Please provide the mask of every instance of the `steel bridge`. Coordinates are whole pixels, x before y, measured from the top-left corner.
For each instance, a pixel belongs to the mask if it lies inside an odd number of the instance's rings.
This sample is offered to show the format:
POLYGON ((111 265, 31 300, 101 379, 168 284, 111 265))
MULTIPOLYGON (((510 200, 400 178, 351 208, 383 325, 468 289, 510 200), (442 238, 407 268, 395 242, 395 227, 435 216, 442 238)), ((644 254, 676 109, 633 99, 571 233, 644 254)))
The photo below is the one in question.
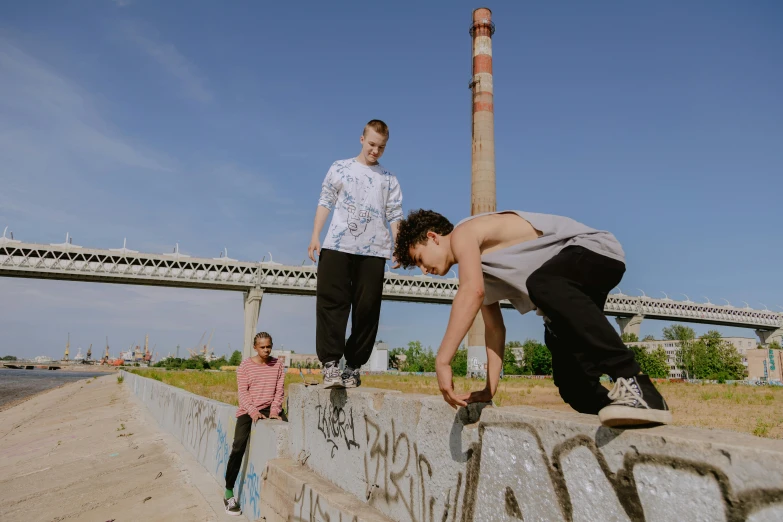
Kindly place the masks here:
MULTIPOLYGON (((263 294, 316 295, 317 271, 314 265, 291 266, 273 262, 243 262, 223 256, 216 258, 198 258, 179 253, 161 254, 142 253, 125 248, 115 249, 94 249, 77 246, 68 241, 60 244, 34 244, 1 237, 0 242, 0 276, 175 287, 235 291, 243 292, 245 299, 245 350, 249 350, 249 341, 254 335, 263 294)), ((604 311, 607 315, 615 316, 623 332, 639 333, 639 326, 643 318, 734 326, 754 329, 763 344, 783 336, 783 313, 724 305, 625 295, 621 293, 609 295, 604 311)), ((458 278, 434 278, 421 275, 401 275, 389 271, 385 274, 383 296, 384 300, 447 304, 453 300, 458 288, 458 278)), ((504 301, 501 306, 511 308, 510 303, 504 301)))

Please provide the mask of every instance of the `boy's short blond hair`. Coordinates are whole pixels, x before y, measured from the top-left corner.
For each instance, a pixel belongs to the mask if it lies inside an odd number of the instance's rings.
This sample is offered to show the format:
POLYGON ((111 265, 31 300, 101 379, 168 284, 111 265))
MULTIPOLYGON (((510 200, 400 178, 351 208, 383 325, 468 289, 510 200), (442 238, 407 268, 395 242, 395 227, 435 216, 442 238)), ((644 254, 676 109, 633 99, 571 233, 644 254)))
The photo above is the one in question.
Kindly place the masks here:
POLYGON ((366 136, 367 129, 371 129, 381 135, 387 139, 389 138, 389 129, 386 123, 380 120, 374 119, 366 124, 363 131, 363 136, 366 136))

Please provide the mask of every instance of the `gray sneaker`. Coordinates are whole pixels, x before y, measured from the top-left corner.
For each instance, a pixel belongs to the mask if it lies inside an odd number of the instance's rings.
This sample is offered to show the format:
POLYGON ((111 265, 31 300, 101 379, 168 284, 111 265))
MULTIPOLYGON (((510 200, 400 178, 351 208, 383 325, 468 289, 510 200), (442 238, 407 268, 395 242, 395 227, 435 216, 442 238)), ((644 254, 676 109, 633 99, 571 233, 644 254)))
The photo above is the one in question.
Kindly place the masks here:
POLYGON ((324 377, 323 382, 324 388, 331 389, 344 388, 343 380, 338 365, 332 361, 324 365, 323 372, 324 377))
POLYGON ((341 377, 344 388, 355 388, 361 385, 360 371, 358 369, 354 369, 346 365, 341 377))
POLYGON ((236 498, 232 497, 229 499, 224 499, 225 513, 231 516, 242 516, 242 511, 236 498))

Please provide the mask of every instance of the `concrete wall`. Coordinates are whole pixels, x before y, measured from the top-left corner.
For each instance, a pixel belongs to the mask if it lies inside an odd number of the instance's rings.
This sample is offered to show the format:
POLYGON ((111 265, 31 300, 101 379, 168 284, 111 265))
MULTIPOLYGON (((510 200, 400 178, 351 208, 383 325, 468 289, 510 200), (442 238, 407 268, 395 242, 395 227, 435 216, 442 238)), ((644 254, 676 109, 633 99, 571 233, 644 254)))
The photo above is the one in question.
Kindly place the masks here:
POLYGON ((447 520, 504 521, 520 520, 631 521, 684 520, 769 522, 783 520, 783 442, 728 432, 670 427, 621 431, 601 427, 594 416, 549 411, 526 407, 484 408, 477 424, 478 408, 456 413, 439 398, 362 388, 347 392, 292 385, 289 390, 289 453, 325 479, 394 520, 424 522, 447 520))
MULTIPOLYGON (((204 398, 152 379, 140 377, 123 371, 124 383, 145 405, 162 428, 179 439, 182 443, 215 478, 221 485, 225 485, 225 472, 236 425, 235 406, 204 398)), ((287 437, 288 425, 282 421, 268 420, 256 423, 251 432, 249 445, 243 465, 234 490, 239 495, 244 515, 250 520, 257 520, 261 515, 260 492, 263 472, 269 460, 287 456, 287 437)))
MULTIPOLYGON (((289 425, 274 420, 254 426, 248 460, 238 483, 244 512, 250 520, 395 520, 404 522, 554 520, 579 521, 659 521, 668 520, 769 522, 783 520, 783 442, 723 431, 670 427, 618 431, 601 427, 594 416, 521 407, 494 408, 477 405, 456 412, 438 397, 371 389, 329 390, 297 384, 289 387, 289 425)), ((126 384, 146 405, 163 428, 178 438, 222 484, 235 424, 235 407, 205 399, 153 380, 125 373, 126 384)))

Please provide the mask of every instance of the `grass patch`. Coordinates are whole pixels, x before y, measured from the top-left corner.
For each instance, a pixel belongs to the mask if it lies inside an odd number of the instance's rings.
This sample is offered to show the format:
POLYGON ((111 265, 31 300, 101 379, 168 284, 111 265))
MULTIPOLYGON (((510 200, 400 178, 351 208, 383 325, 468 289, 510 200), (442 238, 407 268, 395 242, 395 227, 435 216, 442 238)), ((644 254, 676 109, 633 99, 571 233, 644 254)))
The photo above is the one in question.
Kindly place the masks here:
POLYGON ((122 384, 124 380, 124 376, 120 374, 120 375, 117 376, 117 382, 118 384, 122 384))
MULTIPOLYGON (((693 384, 664 382, 656 385, 664 396, 674 415, 674 425, 721 429, 753 434, 761 437, 783 439, 783 388, 744 386, 721 384, 693 384)), ((231 372, 131 370, 136 374, 170 384, 202 396, 237 406, 236 374, 231 372)), ((514 406, 523 405, 562 411, 574 411, 564 403, 551 379, 538 380, 517 378, 504 378, 500 384, 495 399, 496 406, 514 406)), ((366 375, 361 378, 363 387, 379 388, 426 395, 440 395, 436 378, 421 376, 366 375)), ((456 376, 454 382, 457 393, 482 389, 485 382, 456 376)), ((286 395, 290 383, 302 383, 301 377, 297 374, 287 374, 285 382, 286 395)), ((308 381, 321 380, 321 375, 305 375, 308 381)))

